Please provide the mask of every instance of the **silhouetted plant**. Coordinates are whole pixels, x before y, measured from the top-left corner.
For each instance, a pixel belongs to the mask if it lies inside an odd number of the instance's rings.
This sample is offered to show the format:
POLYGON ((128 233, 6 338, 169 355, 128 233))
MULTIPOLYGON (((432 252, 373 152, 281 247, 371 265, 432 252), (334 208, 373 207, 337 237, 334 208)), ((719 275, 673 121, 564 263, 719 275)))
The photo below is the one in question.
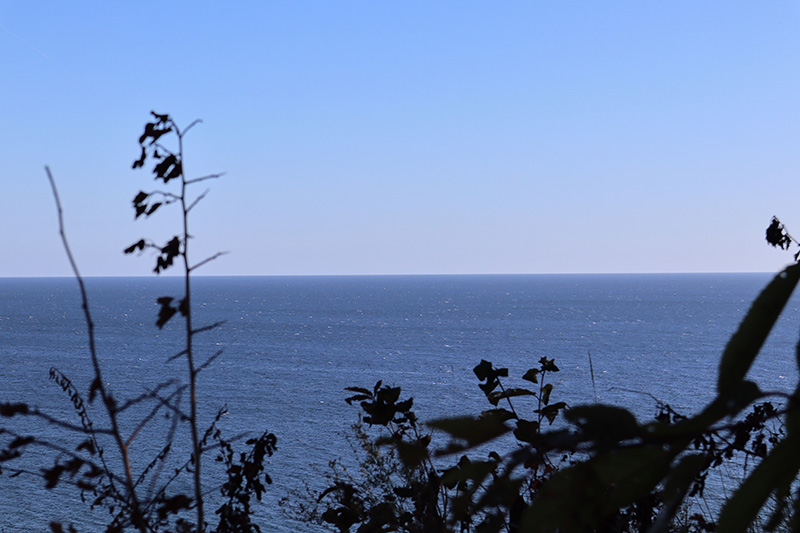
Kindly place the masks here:
MULTIPOLYGON (((488 361, 482 361, 474 370, 481 382, 480 386, 493 408, 482 413, 476 418, 469 417, 436 422, 429 425, 458 435, 459 439, 445 449, 431 450, 432 432, 422 430, 413 409, 413 398, 401 399, 401 389, 378 382, 373 388, 349 387, 348 404, 358 403, 361 409, 359 422, 353 426, 359 461, 359 475, 353 475, 338 461, 332 462, 331 484, 326 490, 308 495, 293 507, 301 519, 327 524, 338 531, 394 531, 417 532, 440 531, 478 531, 502 519, 499 509, 504 504, 493 500, 497 493, 487 492, 487 481, 502 475, 497 471, 503 460, 496 452, 490 452, 484 461, 463 455, 454 465, 448 465, 445 457, 454 453, 468 451, 510 430, 502 422, 516 419, 520 442, 535 441, 541 426, 551 424, 566 407, 564 402, 549 402, 553 385, 547 382, 547 374, 560 371, 552 359, 541 358, 539 367, 528 371, 523 378, 537 387, 532 390, 521 388, 505 388, 501 379, 508 376, 508 369, 496 368, 488 361), (523 396, 532 396, 536 403, 531 421, 521 418, 511 399, 523 396), (508 409, 496 407, 501 401, 507 405, 508 409)), ((534 493, 539 486, 566 457, 553 458, 543 454, 527 465, 530 477, 516 488, 534 493)))
POLYGON ((538 366, 522 376, 534 388, 504 386, 509 371, 484 360, 474 368, 479 385, 492 407, 477 415, 431 421, 426 426, 447 433, 449 442, 436 445, 411 411, 412 399, 400 400, 400 388, 377 385, 371 390, 352 386, 348 403, 360 402, 364 423, 380 430, 370 439, 364 439, 361 467, 369 476, 358 478, 336 468, 328 489, 315 496, 324 513, 312 504, 301 508, 306 517, 320 519, 340 531, 445 531, 474 532, 557 531, 724 531, 780 528, 797 530, 795 503, 790 489, 800 467, 796 454, 797 395, 763 391, 744 377, 800 277, 800 264, 780 273, 758 297, 725 349, 720 366, 716 398, 696 416, 684 416, 661 402, 654 420, 642 424, 625 408, 599 404, 569 406, 551 400, 552 385, 546 382, 547 374, 560 371, 553 360, 542 356, 538 366), (686 512, 689 500, 703 498, 707 476, 713 469, 742 463, 745 479, 716 515, 686 512), (535 400, 534 418, 523 418, 514 404, 527 398, 535 400), (449 468, 444 461, 455 454, 461 457, 449 468), (773 397, 786 402, 780 409, 772 404, 773 397), (380 475, 369 474, 373 465, 380 465, 380 475), (388 460, 376 461, 382 449, 388 460), (469 457, 479 450, 483 458, 469 457), (553 425, 562 414, 563 422, 553 425))
MULTIPOLYGON (((796 395, 765 392, 744 377, 800 278, 800 265, 793 265, 777 276, 757 298, 723 353, 719 369, 716 398, 696 416, 677 417, 671 409, 661 412, 654 421, 640 424, 629 411, 612 405, 577 405, 563 411, 570 428, 541 431, 535 437, 501 458, 487 482, 473 512, 498 503, 499 518, 492 524, 484 521, 485 531, 515 530, 528 531, 668 531, 687 496, 701 495, 708 470, 736 457, 745 456, 757 464, 722 508, 717 522, 720 530, 738 530, 756 521, 769 495, 776 494, 776 515, 792 506, 789 489, 800 468, 800 459, 790 455, 800 439, 796 395), (554 471, 533 493, 520 490, 529 477, 525 472, 528 464, 538 462, 543 454, 573 453, 572 464, 554 471), (778 410, 766 401, 771 398, 786 399, 786 406, 778 410), (766 427, 770 421, 783 421, 786 430, 766 427), (756 401, 748 417, 742 415, 756 401)), ((466 436, 485 435, 480 441, 493 442, 500 435, 513 429, 502 418, 491 423, 478 417, 472 419, 444 420, 430 424, 449 433, 452 441, 463 448, 466 436)), ((693 528, 700 529, 701 518, 694 520, 693 528)), ((487 370, 488 383, 492 381, 492 373, 487 370)))
MULTIPOLYGON (((37 473, 7 466, 4 471, 12 475, 29 474, 41 475, 48 490, 65 481, 75 486, 84 500, 89 495, 89 506, 104 506, 112 516, 105 531, 113 532, 132 527, 143 533, 162 530, 182 532, 209 530, 205 511, 208 483, 204 483, 202 457, 217 448, 217 459, 225 468, 220 489, 222 502, 216 510, 219 520, 214 532, 255 532, 261 530, 251 520, 251 495, 260 500, 270 477, 264 473, 264 460, 275 451, 276 437, 268 432, 246 441, 249 451, 235 455, 231 439, 224 439, 215 425, 223 411, 203 434, 198 424, 197 377, 221 352, 208 355, 204 361, 199 362, 195 338, 198 334, 217 328, 220 322, 198 327, 193 324, 191 293, 191 275, 198 268, 223 254, 217 253, 192 265, 189 253, 189 213, 209 191, 190 197, 190 186, 221 176, 217 173, 189 180, 184 173, 183 141, 185 135, 198 121, 181 130, 169 115, 153 113, 154 121, 147 123, 139 140, 140 156, 132 168, 142 168, 148 160, 153 162, 153 177, 165 185, 174 180, 178 185, 177 190, 160 189, 148 192, 141 191, 132 199, 136 217, 149 217, 165 205, 178 204, 182 221, 181 231, 161 246, 143 238, 124 250, 125 254, 152 249, 158 252, 154 272, 158 274, 179 264, 183 267, 183 295, 157 297, 158 313, 155 326, 162 328, 176 315, 183 317, 185 328, 185 348, 167 360, 184 358, 186 362, 185 384, 176 377, 164 381, 135 398, 119 401, 110 391, 95 344, 95 332, 87 292, 66 238, 61 205, 52 175, 47 171, 57 206, 61 238, 79 288, 87 331, 93 377, 86 402, 77 386, 60 370, 52 368, 49 376, 68 395, 80 421, 79 425, 58 418, 25 403, 0 403, 0 416, 10 418, 17 416, 33 417, 78 436, 80 440, 73 449, 4 428, 0 429, 0 465, 19 458, 27 447, 39 446, 55 451, 54 465, 37 473), (162 448, 140 473, 133 472, 130 447, 153 425, 157 414, 164 414, 170 421, 160 428, 164 442, 162 448), (167 460, 174 448, 185 445, 177 436, 183 425, 188 426, 189 459, 179 460, 175 468, 167 468, 167 460), (174 481, 184 474, 191 474, 193 493, 187 495, 173 489, 174 481), (107 425, 97 425, 94 420, 97 415, 91 407, 98 398, 107 418, 107 425), (121 469, 105 454, 109 438, 119 454, 121 469), (176 143, 176 148, 168 148, 163 142, 171 136, 176 143), (189 410, 182 409, 183 395, 188 391, 189 410), (143 415, 137 420, 131 418, 135 410, 143 415), (191 510, 195 520, 189 520, 191 510)), ((62 524, 51 522, 51 531, 64 531, 62 524)))

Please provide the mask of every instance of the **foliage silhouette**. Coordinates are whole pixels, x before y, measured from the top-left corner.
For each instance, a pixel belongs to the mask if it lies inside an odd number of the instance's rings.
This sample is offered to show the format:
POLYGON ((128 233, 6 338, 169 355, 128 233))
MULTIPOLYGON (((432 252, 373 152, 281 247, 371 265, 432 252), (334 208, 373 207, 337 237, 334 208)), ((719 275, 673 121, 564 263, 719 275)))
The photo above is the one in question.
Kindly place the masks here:
MULTIPOLYGON (((169 359, 184 358, 186 362, 185 383, 176 375, 143 392, 140 396, 122 401, 111 393, 96 349, 95 329, 86 288, 70 249, 64 228, 62 207, 50 169, 46 169, 58 211, 59 229, 63 245, 79 287, 93 373, 86 403, 78 386, 57 368, 50 369, 50 378, 67 394, 80 421, 80 426, 53 416, 38 408, 20 402, 0 404, 0 417, 9 418, 18 416, 35 418, 76 437, 78 444, 71 448, 0 427, 0 473, 39 475, 48 490, 66 482, 74 486, 91 507, 106 507, 110 517, 106 532, 119 532, 131 527, 142 533, 160 531, 191 532, 257 532, 261 529, 251 521, 251 495, 260 500, 271 478, 264 473, 264 461, 276 450, 276 437, 268 432, 245 442, 249 451, 235 454, 232 439, 224 438, 216 424, 225 409, 220 409, 213 424, 203 433, 198 424, 197 377, 221 352, 214 353, 198 363, 197 334, 217 328, 220 323, 196 327, 193 323, 191 292, 192 272, 223 254, 218 253, 195 264, 190 263, 189 212, 209 191, 190 198, 188 189, 199 182, 220 177, 218 173, 188 180, 184 173, 183 139, 185 135, 198 121, 181 130, 169 115, 153 113, 153 121, 146 124, 139 141, 141 151, 132 168, 141 168, 152 160, 154 178, 166 185, 173 180, 179 184, 176 190, 139 191, 133 199, 135 218, 151 216, 164 205, 178 204, 183 224, 179 232, 162 246, 143 238, 125 249, 125 254, 152 249, 157 253, 154 272, 158 274, 177 265, 183 266, 183 296, 159 296, 156 325, 160 330, 177 314, 183 318, 185 333, 184 349, 169 359), (203 475, 203 456, 215 450, 221 466, 220 503, 215 512, 219 519, 216 527, 209 524, 205 510, 210 479, 203 475), (54 465, 37 473, 7 465, 33 445, 48 449, 54 453, 54 465), (140 472, 134 472, 131 450, 136 439, 164 439, 161 449, 140 472), (176 490, 176 478, 191 475, 192 495, 176 490), (94 423, 101 413, 92 405, 99 398, 105 417, 102 425, 94 423), (172 460, 174 450, 181 454, 181 447, 186 449, 188 458, 172 460), (188 390, 189 410, 184 412, 181 399, 188 390), (154 423, 159 413, 168 419, 167 425, 154 423), (112 442, 118 457, 108 456, 107 450, 112 442), (177 146, 171 149, 164 143, 171 138, 177 146), (189 437, 184 439, 184 428, 188 429, 189 437)), ((51 531, 65 531, 63 524, 50 522, 51 531)), ((71 523, 66 530, 76 531, 71 523)))
MULTIPOLYGON (((481 389, 492 408, 473 416, 435 420, 423 427, 412 412, 412 399, 400 401, 401 389, 377 384, 372 390, 351 386, 347 403, 359 402, 373 437, 362 437, 362 467, 379 464, 383 473, 358 480, 340 468, 334 470, 329 488, 295 510, 308 519, 328 523, 338 531, 580 532, 585 531, 689 531, 800 530, 798 503, 792 488, 800 468, 800 414, 797 403, 800 386, 791 394, 764 391, 746 375, 800 279, 800 265, 792 265, 776 276, 754 302, 725 348, 719 365, 716 396, 699 414, 685 417, 661 402, 654 420, 640 424, 632 413, 618 406, 597 404, 571 406, 551 401, 552 385, 545 376, 559 370, 554 361, 545 357, 522 377, 537 388, 505 387, 508 371, 484 360, 474 368, 481 389), (717 514, 685 514, 689 500, 703 497, 707 477, 713 469, 742 462, 756 464, 717 514), (514 402, 534 400, 533 418, 523 418, 514 402), (435 443, 431 429, 447 434, 447 443, 435 443), (459 456, 455 463, 445 462, 455 454, 459 456)), ((355 431, 369 431, 357 425, 355 431)))

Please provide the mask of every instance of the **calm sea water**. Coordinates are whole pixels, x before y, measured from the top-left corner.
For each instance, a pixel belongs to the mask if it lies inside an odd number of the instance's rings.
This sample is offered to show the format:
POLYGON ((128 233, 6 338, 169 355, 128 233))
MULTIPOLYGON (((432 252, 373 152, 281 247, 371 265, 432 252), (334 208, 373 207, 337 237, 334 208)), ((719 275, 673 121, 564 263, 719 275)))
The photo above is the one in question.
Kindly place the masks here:
MULTIPOLYGON (((771 277, 764 274, 683 274, 679 275, 581 275, 196 278, 194 299, 199 324, 225 319, 224 326, 199 337, 201 357, 225 351, 201 377, 201 400, 208 421, 219 406, 228 405, 221 425, 228 435, 269 430, 278 436, 278 451, 267 468, 275 481, 258 515, 266 531, 314 531, 310 526, 294 523, 282 514, 275 502, 301 481, 319 479, 329 460, 352 454, 342 434, 356 418, 357 409, 344 404, 344 386, 373 386, 377 380, 400 386, 415 399, 416 410, 422 420, 466 413, 487 407, 471 369, 483 358, 510 369, 512 386, 542 356, 554 358, 562 371, 556 375, 553 397, 574 404, 599 401, 625 405, 643 419, 655 414, 655 397, 688 414, 712 398, 719 355, 753 299, 771 277), (597 389, 593 389, 589 366, 590 351, 597 389)), ((88 390, 90 365, 76 281, 65 279, 0 279, 0 401, 25 401, 75 421, 66 396, 47 376, 51 366, 59 368, 84 390, 88 390)), ((180 282, 174 278, 92 278, 87 280, 97 331, 98 349, 110 386, 118 398, 135 396, 169 376, 182 376, 183 361, 164 362, 181 349, 180 321, 176 320, 160 331, 155 326, 157 296, 180 296, 180 282)), ((49 519, 75 523, 83 531, 99 530, 105 516, 81 505, 72 489, 44 492, 41 481, 31 476, 0 477, 0 531, 46 531, 49 519)), ((794 357, 800 314, 794 298, 751 373, 764 389, 790 391, 797 379, 794 357)), ((0 424, 56 439, 62 436, 15 418, 0 424)), ((141 465, 161 442, 142 439, 133 445, 141 465)))

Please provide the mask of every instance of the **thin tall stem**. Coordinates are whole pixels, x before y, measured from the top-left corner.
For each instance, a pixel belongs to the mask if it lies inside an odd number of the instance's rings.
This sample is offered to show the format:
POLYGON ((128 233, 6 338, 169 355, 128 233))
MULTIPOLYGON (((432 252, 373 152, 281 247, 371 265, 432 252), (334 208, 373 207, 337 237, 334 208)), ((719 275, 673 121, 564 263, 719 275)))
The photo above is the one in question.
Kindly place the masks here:
MULTIPOLYGON (((190 422, 193 446, 195 503, 197 518, 197 529, 198 533, 205 529, 204 518, 203 494, 201 480, 201 461, 202 449, 198 431, 196 378, 197 374, 194 362, 193 341, 194 332, 192 326, 191 293, 191 268, 189 263, 188 246, 190 237, 188 224, 190 205, 187 205, 187 180, 184 166, 183 147, 183 133, 173 121, 172 123, 178 139, 178 159, 181 166, 181 189, 180 200, 182 211, 183 233, 183 248, 182 257, 184 265, 184 278, 185 294, 182 306, 185 313, 186 341, 186 352, 189 376, 190 394, 190 422)), ((190 128, 194 123, 185 129, 190 128)))
MULTIPOLYGON (((75 277, 78 283, 82 301, 82 308, 87 328, 90 355, 94 371, 95 378, 92 384, 92 390, 97 389, 108 414, 112 426, 111 430, 121 455, 125 471, 125 483, 131 507, 131 519, 134 525, 140 532, 145 533, 147 529, 146 523, 141 512, 141 507, 134 487, 134 483, 128 448, 120 432, 116 415, 117 411, 115 401, 105 387, 95 343, 94 325, 89 306, 87 293, 84 282, 70 249, 65 232, 63 218, 63 212, 56 185, 49 167, 45 168, 51 187, 56 205, 58 215, 59 229, 61 240, 75 277)), ((106 466, 106 472, 109 482, 113 485, 113 477, 106 466)))

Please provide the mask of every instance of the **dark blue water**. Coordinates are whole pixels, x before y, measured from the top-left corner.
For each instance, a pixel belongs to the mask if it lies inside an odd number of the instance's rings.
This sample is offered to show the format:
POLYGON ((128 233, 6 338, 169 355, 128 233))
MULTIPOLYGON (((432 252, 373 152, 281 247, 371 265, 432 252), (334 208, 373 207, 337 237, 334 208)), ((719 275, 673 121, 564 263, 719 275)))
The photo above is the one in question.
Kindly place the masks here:
MULTIPOLYGON (((712 397, 720 353, 750 304, 771 276, 762 274, 685 274, 677 275, 581 275, 197 278, 195 284, 196 323, 227 322, 220 328, 199 337, 200 360, 222 349, 224 353, 200 377, 204 421, 210 421, 219 406, 228 405, 221 426, 230 435, 269 429, 278 436, 278 451, 268 468, 275 482, 258 514, 267 530, 314 530, 309 526, 294 524, 280 512, 275 502, 300 480, 316 480, 330 459, 351 455, 342 435, 358 412, 344 403, 344 386, 372 386, 378 380, 401 386, 412 397, 422 420, 466 413, 487 407, 471 370, 483 358, 510 369, 512 385, 543 356, 554 358, 562 371, 556 375, 554 397, 572 404, 597 400, 625 405, 643 419, 656 412, 652 395, 689 414, 712 397), (596 390, 589 371, 589 352, 592 358, 596 390)), ((0 401, 25 401, 76 421, 65 394, 47 378, 50 367, 57 366, 86 392, 90 381, 90 362, 76 281, 69 279, 0 279, 0 401)), ((169 376, 183 377, 184 361, 164 362, 182 348, 181 323, 176 319, 160 331, 154 326, 159 295, 180 296, 180 282, 174 278, 95 278, 87 280, 106 379, 117 398, 136 396, 169 376)), ((42 498, 42 482, 32 477, 0 478, 0 531, 44 531, 50 518, 85 525, 87 531, 98 529, 105 516, 88 512, 69 487, 42 498)), ((750 374, 767 390, 792 390, 796 377, 794 351, 800 319, 797 300, 793 300, 750 374)), ((136 464, 144 464, 161 443, 158 436, 134 442, 136 464)), ((22 429, 52 438, 61 436, 22 421, 22 429)))

